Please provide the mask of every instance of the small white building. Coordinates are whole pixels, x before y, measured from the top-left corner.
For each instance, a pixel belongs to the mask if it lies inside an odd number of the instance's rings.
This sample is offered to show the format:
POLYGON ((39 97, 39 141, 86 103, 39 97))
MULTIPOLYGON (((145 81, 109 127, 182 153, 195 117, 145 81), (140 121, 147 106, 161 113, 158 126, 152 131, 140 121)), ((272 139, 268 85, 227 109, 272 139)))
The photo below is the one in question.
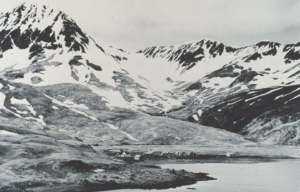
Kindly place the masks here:
POLYGON ((124 152, 118 157, 130 157, 130 154, 128 154, 125 152, 124 152))
POLYGON ((181 141, 181 138, 179 137, 175 137, 176 140, 181 141))
POLYGON ((134 156, 134 160, 137 161, 139 161, 141 159, 141 155, 138 155, 138 154, 134 156))

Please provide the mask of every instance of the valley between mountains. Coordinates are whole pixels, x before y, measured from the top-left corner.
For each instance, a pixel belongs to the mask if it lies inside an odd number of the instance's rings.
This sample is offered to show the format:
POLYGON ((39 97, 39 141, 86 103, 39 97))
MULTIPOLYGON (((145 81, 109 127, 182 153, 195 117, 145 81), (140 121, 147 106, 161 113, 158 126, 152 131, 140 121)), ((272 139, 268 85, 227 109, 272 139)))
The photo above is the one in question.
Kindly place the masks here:
POLYGON ((153 166, 133 163, 135 155, 137 161, 180 160, 226 159, 230 157, 241 158, 261 158, 265 160, 300 157, 300 130, 300 43, 284 45, 276 42, 264 41, 244 47, 231 47, 217 41, 206 39, 170 46, 156 46, 130 52, 125 49, 102 45, 87 34, 65 13, 47 6, 25 3, 0 16, 0 191, 90 191, 129 188, 167 188, 190 184, 198 181, 215 179, 205 174, 163 169, 153 166))

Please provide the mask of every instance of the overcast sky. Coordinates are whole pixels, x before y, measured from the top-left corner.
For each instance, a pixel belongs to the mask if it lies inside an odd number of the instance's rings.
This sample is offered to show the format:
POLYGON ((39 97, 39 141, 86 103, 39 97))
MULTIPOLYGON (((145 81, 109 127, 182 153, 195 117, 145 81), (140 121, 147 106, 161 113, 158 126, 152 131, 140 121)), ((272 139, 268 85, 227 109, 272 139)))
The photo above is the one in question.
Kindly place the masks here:
MULTIPOLYGON (((178 44, 193 40, 200 40, 204 38, 217 40, 232 46, 243 46, 256 43, 262 40, 269 40, 279 42, 284 44, 300 42, 300 0, 31 0, 29 2, 37 2, 46 4, 63 11, 73 18, 82 29, 91 36, 99 43, 112 45, 115 47, 135 49, 136 50, 155 45, 171 45, 178 44)), ((0 10, 3 12, 12 9, 26 0, 0 0, 1 5, 0 10)))

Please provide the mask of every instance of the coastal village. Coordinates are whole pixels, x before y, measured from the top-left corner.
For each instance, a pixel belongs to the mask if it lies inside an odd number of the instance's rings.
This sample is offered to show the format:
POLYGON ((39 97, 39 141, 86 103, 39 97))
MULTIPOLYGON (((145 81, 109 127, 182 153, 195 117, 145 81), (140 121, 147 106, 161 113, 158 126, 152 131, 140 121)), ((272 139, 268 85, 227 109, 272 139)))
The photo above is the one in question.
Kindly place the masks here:
POLYGON ((200 153, 194 152, 183 152, 179 151, 175 152, 171 152, 151 151, 147 152, 131 151, 127 149, 112 149, 110 150, 106 150, 105 153, 110 156, 113 156, 119 159, 130 162, 146 161, 157 160, 165 160, 170 159, 168 160, 177 159, 200 159, 198 160, 205 159, 219 159, 234 158, 238 158, 243 157, 237 152, 228 152, 223 154, 225 155, 205 155, 200 153))

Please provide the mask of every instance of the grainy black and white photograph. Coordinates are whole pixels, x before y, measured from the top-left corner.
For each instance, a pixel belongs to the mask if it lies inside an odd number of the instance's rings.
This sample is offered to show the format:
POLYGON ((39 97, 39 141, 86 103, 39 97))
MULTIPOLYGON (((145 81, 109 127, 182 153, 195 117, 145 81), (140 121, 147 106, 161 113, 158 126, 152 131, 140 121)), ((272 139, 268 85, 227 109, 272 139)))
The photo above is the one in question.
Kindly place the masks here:
POLYGON ((0 192, 191 192, 300 192, 300 5, 300 1, 292 0, 92 0, 0 0, 0 192))

